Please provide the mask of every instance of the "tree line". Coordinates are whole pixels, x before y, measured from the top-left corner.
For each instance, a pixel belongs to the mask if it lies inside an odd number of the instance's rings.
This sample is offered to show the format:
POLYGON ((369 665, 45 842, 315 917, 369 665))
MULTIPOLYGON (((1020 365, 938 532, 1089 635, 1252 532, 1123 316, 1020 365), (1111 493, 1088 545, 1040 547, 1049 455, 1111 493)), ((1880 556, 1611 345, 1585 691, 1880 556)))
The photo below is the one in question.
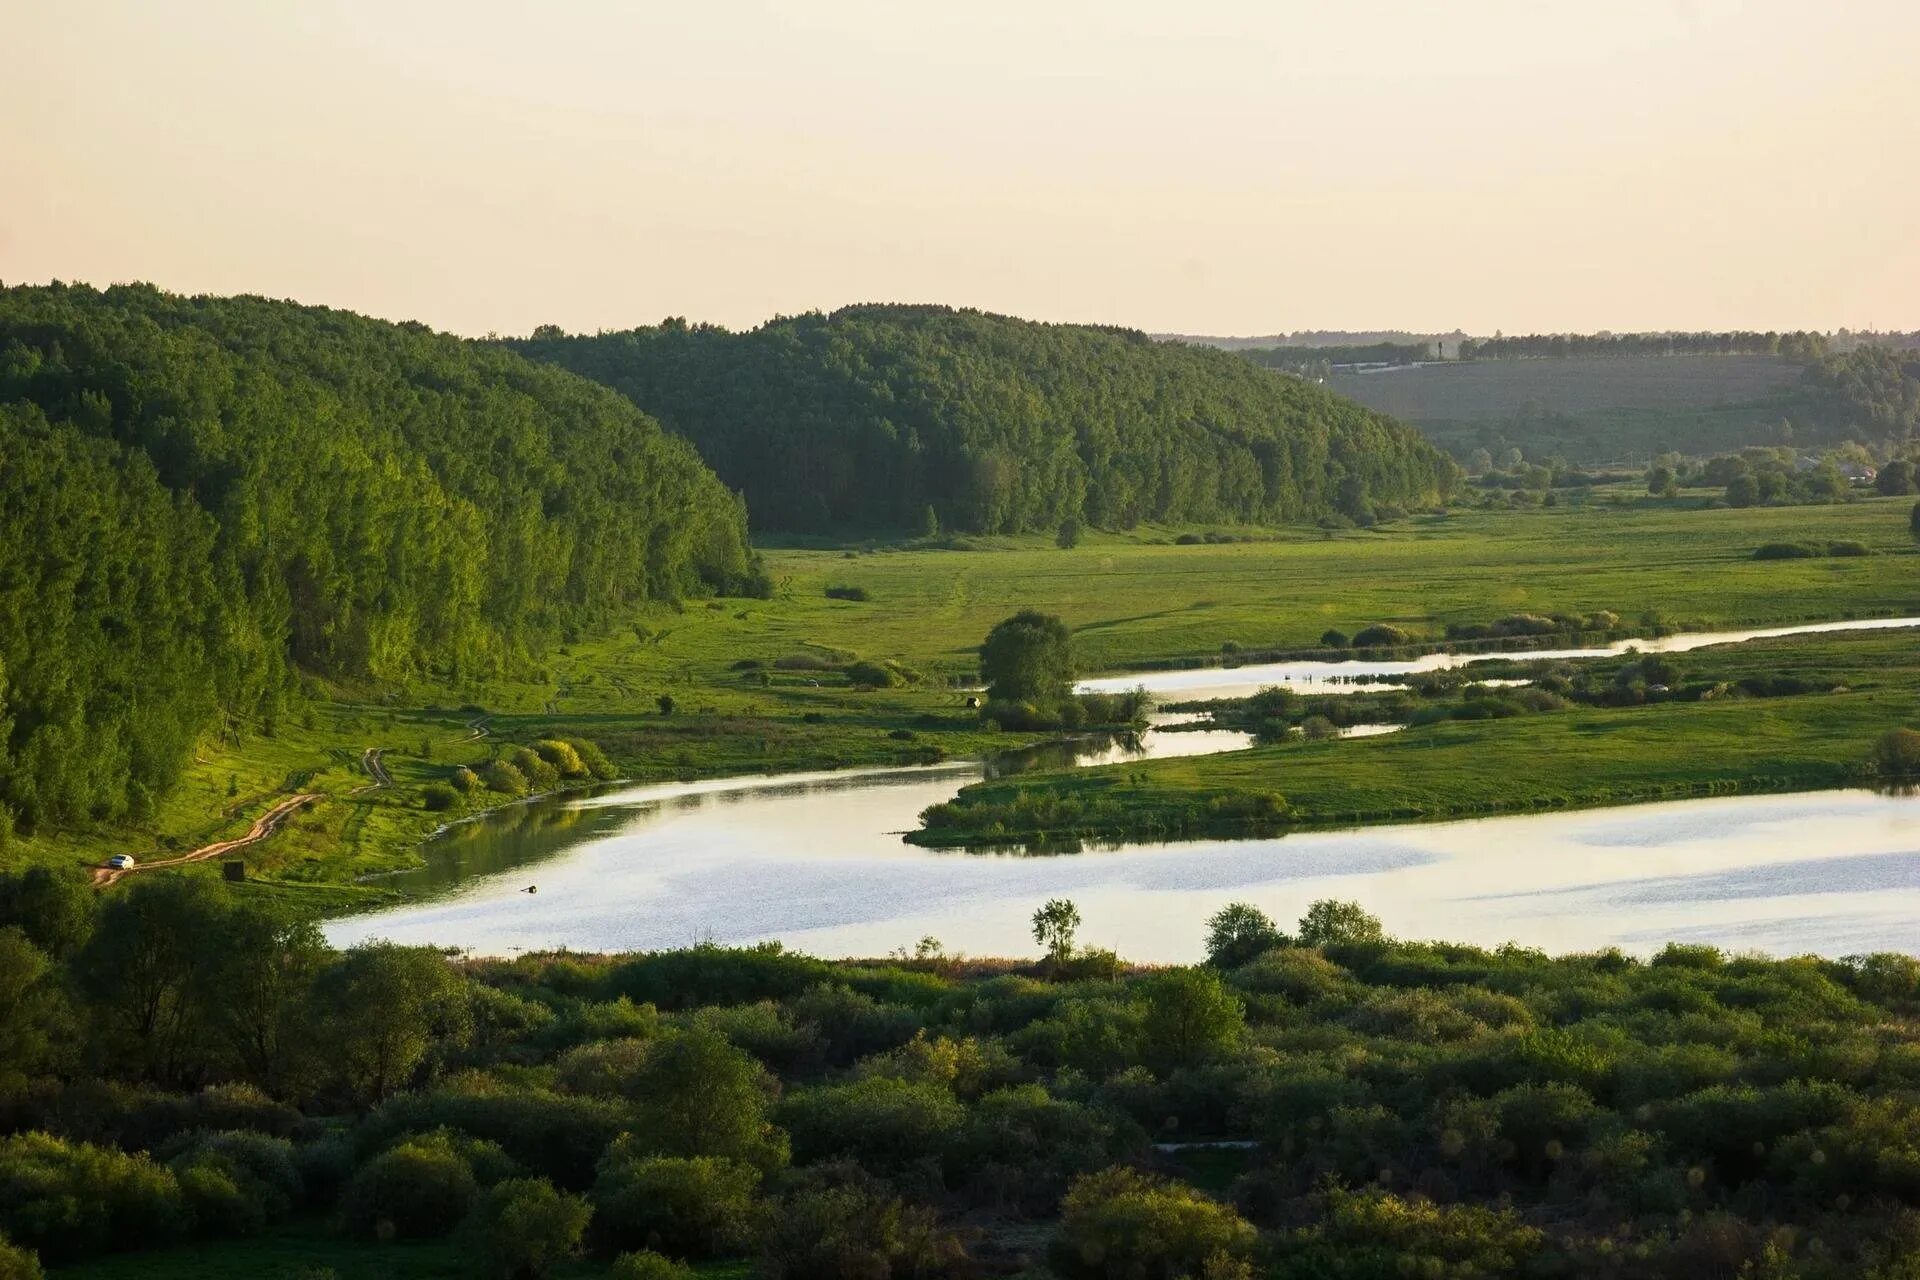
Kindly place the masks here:
POLYGON ((691 593, 757 589, 741 504, 685 444, 606 389, 492 346, 331 310, 252 298, 183 298, 143 286, 55 286, 0 289, 0 829, 144 817, 177 777, 195 738, 211 728, 240 732, 272 727, 299 672, 394 681, 425 674, 456 681, 518 668, 549 643, 641 601, 691 593))
POLYGON ((723 479, 743 492, 758 527, 791 532, 878 530, 989 532, 1054 531, 1070 520, 1101 527, 1129 527, 1147 520, 1282 522, 1341 515, 1364 520, 1378 506, 1410 507, 1442 500, 1454 482, 1454 465, 1410 428, 1298 379, 1278 378, 1227 352, 1155 341, 1129 330, 1037 323, 946 307, 865 306, 779 319, 744 334, 671 320, 656 327, 573 337, 549 326, 510 346, 610 385, 692 441, 723 479))
POLYGON ((1490 359, 1538 357, 1716 355, 1741 354, 1777 355, 1803 363, 1822 358, 1829 348, 1826 336, 1817 332, 1727 331, 1711 332, 1560 334, 1533 334, 1462 340, 1458 353, 1459 359, 1490 359))
POLYGON ((205 1273, 223 1270, 225 1242, 294 1228, 310 1252, 333 1236, 367 1243, 451 1240, 466 1274, 538 1279, 584 1253, 622 1280, 683 1280, 709 1261, 741 1259, 764 1280, 1050 1275, 1077 1280, 1538 1276, 1901 1280, 1920 1244, 1920 1110, 1912 1088, 1920 961, 1897 955, 1777 960, 1674 944, 1647 958, 1398 941, 1357 904, 1318 901, 1288 928, 1249 903, 1227 903, 1206 925, 1203 963, 1140 969, 1080 941, 1080 908, 1057 898, 1033 913, 1034 961, 964 962, 929 938, 889 960, 829 962, 768 947, 457 961, 434 949, 372 944, 336 952, 313 931, 205 878, 159 877, 101 899, 82 881, 42 870, 0 878, 0 1275, 24 1277, 107 1253, 147 1254, 157 1275, 184 1255, 151 1252, 190 1242, 205 1273))

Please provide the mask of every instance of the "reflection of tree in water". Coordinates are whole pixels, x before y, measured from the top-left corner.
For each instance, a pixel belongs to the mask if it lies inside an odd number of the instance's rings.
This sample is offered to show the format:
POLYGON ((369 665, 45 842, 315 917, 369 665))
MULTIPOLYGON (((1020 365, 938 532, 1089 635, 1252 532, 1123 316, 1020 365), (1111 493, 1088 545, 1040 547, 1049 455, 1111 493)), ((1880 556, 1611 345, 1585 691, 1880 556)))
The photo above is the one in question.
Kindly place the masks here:
POLYGON ((1147 749, 1142 734, 1124 733, 1068 739, 1001 753, 989 758, 985 767, 986 776, 991 779, 1037 771, 1058 770, 1094 763, 1114 762, 1145 756, 1147 749))

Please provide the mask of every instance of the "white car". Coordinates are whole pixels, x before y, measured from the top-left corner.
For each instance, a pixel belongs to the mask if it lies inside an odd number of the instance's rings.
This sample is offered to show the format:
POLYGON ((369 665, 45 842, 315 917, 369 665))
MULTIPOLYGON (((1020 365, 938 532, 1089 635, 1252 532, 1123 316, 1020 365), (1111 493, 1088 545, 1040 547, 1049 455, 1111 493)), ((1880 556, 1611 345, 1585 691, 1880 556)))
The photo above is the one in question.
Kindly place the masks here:
POLYGON ((107 861, 108 868, 115 870, 131 870, 135 865, 135 860, 131 855, 121 854, 110 857, 107 861))

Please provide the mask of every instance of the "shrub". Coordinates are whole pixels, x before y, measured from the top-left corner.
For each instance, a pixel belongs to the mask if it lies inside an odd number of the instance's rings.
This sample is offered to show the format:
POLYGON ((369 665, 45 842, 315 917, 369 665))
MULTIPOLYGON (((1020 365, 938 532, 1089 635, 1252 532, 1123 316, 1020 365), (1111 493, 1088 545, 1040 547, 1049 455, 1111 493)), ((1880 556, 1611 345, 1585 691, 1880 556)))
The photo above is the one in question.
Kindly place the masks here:
POLYGON ((495 760, 486 766, 483 776, 486 787, 492 791, 516 797, 526 795, 530 789, 528 777, 512 764, 501 760, 495 760))
POLYGON ((1807 542, 1771 542, 1760 546, 1751 554, 1754 560, 1772 560, 1802 558, 1817 558, 1826 553, 1820 545, 1807 542))
POLYGON ((513 749, 509 757, 510 762, 528 781, 536 791, 550 791, 560 782, 560 772, 532 748, 521 746, 513 749))
POLYGON ((1070 1280, 1126 1280, 1198 1275, 1220 1254, 1231 1260, 1249 1259, 1256 1241, 1255 1229, 1229 1207, 1209 1199, 1192 1188, 1116 1167, 1080 1178, 1064 1198, 1058 1233, 1048 1258, 1055 1270, 1070 1280))
POLYGON ((31 1251, 11 1244, 4 1236, 0 1236, 0 1280, 43 1280, 44 1274, 36 1254, 31 1251))
POLYGON ((449 1233, 468 1213, 478 1192, 478 1183, 468 1162, 446 1142, 425 1138, 406 1141, 371 1159, 349 1181, 341 1201, 341 1226, 351 1234, 380 1239, 436 1237, 449 1233))
POLYGON ((825 592, 826 597, 830 599, 858 602, 865 602, 871 600, 871 595, 865 587, 842 585, 834 585, 826 587, 825 592))
POLYGON ((1398 646, 1405 645, 1413 641, 1412 634, 1397 626, 1389 624, 1375 624, 1363 629, 1352 637, 1351 646, 1362 648, 1398 646))
POLYGON ((777 1111, 777 1121, 791 1133, 796 1160, 805 1163, 846 1156, 875 1172, 899 1170, 926 1156, 937 1156, 965 1120, 966 1110, 944 1087, 884 1077, 872 1077, 845 1084, 826 1085, 799 1091, 784 1099, 777 1111))
POLYGON ((190 1225, 190 1214, 174 1174, 142 1154, 129 1154, 84 1143, 69 1143, 44 1133, 29 1133, 0 1140, 0 1234, 54 1262, 66 1261, 110 1250, 157 1247, 184 1237, 190 1225))
POLYGON ((884 663, 862 660, 848 665, 844 671, 850 683, 859 687, 890 688, 902 683, 895 671, 884 663))
POLYGON ((1349 646, 1350 638, 1346 633, 1337 629, 1329 629, 1320 636, 1320 644, 1327 648, 1341 649, 1349 646))
POLYGON ((1031 1084, 1004 1089, 985 1095, 971 1111, 949 1151, 949 1172, 956 1185, 965 1186, 975 1198, 995 1206, 1040 1215, 1050 1214, 1073 1179, 1140 1154, 1146 1145, 1146 1135, 1130 1121, 1111 1113, 1052 1097, 1041 1085, 1031 1084))
POLYGON ((462 1231, 466 1251, 490 1273, 505 1280, 537 1280, 550 1274, 555 1265, 575 1255, 593 1211, 582 1197, 561 1192, 544 1179, 511 1179, 501 1182, 480 1197, 462 1231))
POLYGON ((574 737, 561 740, 571 747, 588 773, 597 780, 607 781, 618 777, 618 771, 600 747, 591 741, 583 738, 574 737))
POLYGON ((631 1137, 616 1141, 599 1163, 590 1198, 595 1210, 594 1229, 597 1240, 618 1249, 643 1246, 685 1258, 703 1258, 737 1253, 749 1244, 753 1200, 761 1175, 751 1167, 718 1157, 669 1157, 645 1155, 631 1137))
POLYGON ((1868 545, 1856 540, 1836 540, 1827 543, 1827 555, 1842 558, 1871 556, 1874 552, 1868 545))
POLYGON ((406 1132, 445 1128, 467 1138, 485 1139, 518 1165, 566 1185, 584 1185, 597 1157, 632 1120, 627 1107, 604 1099, 553 1093, 527 1088, 509 1088, 483 1077, 465 1078, 429 1093, 402 1095, 381 1106, 363 1125, 362 1142, 374 1142, 406 1132))
POLYGON ((622 1254, 615 1259, 608 1273, 608 1280, 694 1280, 694 1271, 685 1265, 648 1250, 622 1254))
POLYGON ((287 1140, 247 1131, 195 1134, 167 1163, 179 1182, 199 1230, 244 1235, 287 1216, 302 1197, 303 1180, 294 1162, 292 1145, 287 1140))
POLYGON ((574 778, 587 776, 589 771, 580 754, 570 741, 550 739, 543 739, 533 743, 533 750, 563 777, 574 778))
POLYGON ((1873 752, 1873 764, 1880 774, 1891 777, 1911 777, 1920 774, 1920 730, 1902 727, 1887 731, 1876 743, 1873 752))
POLYGON ((483 785, 480 777, 472 769, 465 766, 457 766, 449 776, 448 783, 456 791, 465 795, 471 795, 478 791, 483 785))
POLYGON ((909 1205, 854 1170, 837 1183, 826 1178, 804 1181, 796 1191, 764 1206, 758 1220, 760 1273, 769 1280, 877 1280, 892 1276, 929 1280, 955 1273, 966 1257, 953 1235, 939 1229, 933 1210, 909 1205))
POLYGON ((421 795, 423 809, 436 812, 451 810, 459 803, 460 793, 450 784, 438 782, 433 782, 424 785, 421 795))

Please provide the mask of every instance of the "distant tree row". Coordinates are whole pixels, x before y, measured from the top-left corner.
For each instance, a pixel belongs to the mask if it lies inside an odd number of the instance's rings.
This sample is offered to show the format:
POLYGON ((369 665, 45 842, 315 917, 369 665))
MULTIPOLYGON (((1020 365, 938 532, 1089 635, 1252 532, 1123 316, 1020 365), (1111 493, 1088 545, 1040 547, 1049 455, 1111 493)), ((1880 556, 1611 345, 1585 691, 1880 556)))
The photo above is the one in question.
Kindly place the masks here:
POLYGON ((1265 367, 1297 372, 1322 373, 1337 365, 1370 364, 1402 365, 1433 359, 1433 347, 1426 343, 1380 343, 1316 347, 1271 347, 1242 349, 1238 353, 1243 358, 1265 367))
POLYGON ((1406 426, 1298 379, 1279 378, 1228 352, 1152 341, 1125 330, 1034 323, 944 307, 866 306, 780 319, 745 334, 673 321, 652 328, 571 338, 548 326, 514 347, 610 385, 690 439, 727 483, 743 490, 757 526, 790 532, 939 528, 955 532, 1054 531, 1070 518, 1105 528, 1151 520, 1245 522, 1314 519, 1338 512, 1360 520, 1378 503, 1404 507, 1439 501, 1454 483, 1454 465, 1406 426))
POLYGON ((1462 359, 1593 356, 1646 356, 1751 354, 1778 355, 1791 360, 1809 362, 1827 354, 1827 340, 1823 334, 1802 331, 1788 332, 1731 331, 1727 332, 1596 334, 1538 334, 1462 340, 1457 356, 1462 359))
POLYGON ((387 679, 430 673, 454 680, 515 667, 549 641, 641 600, 753 585, 741 504, 683 443, 605 389, 491 346, 344 313, 252 298, 181 298, 146 287, 55 287, 0 289, 0 836, 5 826, 144 817, 219 712, 234 730, 271 723, 297 671, 387 679))

